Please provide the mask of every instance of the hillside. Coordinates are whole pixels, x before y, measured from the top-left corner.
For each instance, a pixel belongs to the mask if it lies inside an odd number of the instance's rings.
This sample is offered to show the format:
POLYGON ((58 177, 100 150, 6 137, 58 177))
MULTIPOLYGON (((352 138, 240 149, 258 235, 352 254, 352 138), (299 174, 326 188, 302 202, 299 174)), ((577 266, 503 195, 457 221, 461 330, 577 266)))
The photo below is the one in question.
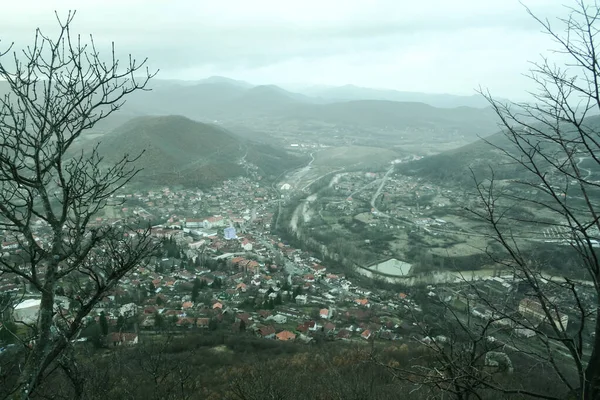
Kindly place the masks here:
MULTIPOLYGON (((300 158, 289 156, 286 152, 266 145, 260 145, 242 140, 223 128, 190 120, 181 116, 138 117, 96 140, 100 142, 99 150, 107 162, 115 162, 124 154, 137 155, 144 151, 143 156, 136 162, 136 166, 143 169, 136 180, 146 184, 196 186, 209 186, 223 180, 242 175, 246 172, 241 162, 245 154, 251 155, 261 175, 267 178, 278 175, 284 170, 298 166, 303 162, 300 158)), ((80 146, 90 146, 88 141, 80 146)))
MULTIPOLYGON (((500 180, 507 179, 528 179, 531 175, 521 165, 515 162, 500 149, 504 149, 511 153, 516 151, 515 147, 501 131, 492 135, 456 149, 447 151, 412 162, 398 165, 397 170, 402 173, 448 184, 462 185, 466 184, 473 185, 472 170, 479 180, 490 176, 490 167, 493 168, 495 178, 500 180)), ((589 171, 590 175, 600 176, 597 163, 590 159, 581 158, 578 165, 582 170, 589 171)), ((539 144, 547 154, 562 154, 562 150, 555 148, 554 144, 547 142, 539 144)), ((591 129, 600 130, 600 117, 593 116, 585 121, 591 129)), ((542 170, 546 169, 544 161, 540 159, 537 163, 542 170)))
POLYGON ((345 124, 357 126, 400 129, 443 130, 466 136, 474 136, 493 132, 496 128, 497 124, 494 112, 489 108, 483 110, 465 107, 449 109, 436 108, 423 103, 415 103, 378 100, 363 100, 320 105, 305 105, 290 113, 290 116, 314 119, 337 124, 345 124))

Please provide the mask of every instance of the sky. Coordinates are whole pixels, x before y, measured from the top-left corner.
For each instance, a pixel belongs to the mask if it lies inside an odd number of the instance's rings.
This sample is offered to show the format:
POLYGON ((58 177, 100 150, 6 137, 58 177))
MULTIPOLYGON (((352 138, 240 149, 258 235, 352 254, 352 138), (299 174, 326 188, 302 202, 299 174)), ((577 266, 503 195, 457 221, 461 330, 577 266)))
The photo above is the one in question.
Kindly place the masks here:
POLYGON ((4 3, 0 21, 0 49, 14 41, 17 49, 30 44, 38 27, 49 34, 56 32, 55 10, 64 17, 71 8, 78 11, 71 30, 86 36, 93 33, 95 42, 103 49, 113 40, 119 54, 131 54, 140 60, 148 56, 149 67, 161 70, 157 78, 195 80, 214 75, 225 76, 258 84, 279 84, 289 87, 354 84, 360 86, 420 92, 471 95, 480 86, 501 97, 520 99, 531 86, 524 75, 530 67, 529 61, 537 61, 556 47, 527 13, 525 5, 539 16, 552 18, 567 14, 560 0, 474 0, 172 0, 36 0, 21 0, 4 3))

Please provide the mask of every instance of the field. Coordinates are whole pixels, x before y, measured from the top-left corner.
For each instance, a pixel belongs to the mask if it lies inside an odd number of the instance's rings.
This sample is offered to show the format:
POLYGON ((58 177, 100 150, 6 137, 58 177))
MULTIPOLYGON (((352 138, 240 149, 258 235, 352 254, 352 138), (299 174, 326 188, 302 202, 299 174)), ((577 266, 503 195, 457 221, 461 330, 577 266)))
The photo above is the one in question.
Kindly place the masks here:
POLYGON ((354 169, 364 167, 372 167, 383 166, 396 159, 401 157, 403 153, 385 148, 357 146, 342 146, 344 147, 329 148, 315 153, 315 158, 314 165, 319 167, 324 166, 335 168, 340 168, 344 167, 350 169, 354 169))

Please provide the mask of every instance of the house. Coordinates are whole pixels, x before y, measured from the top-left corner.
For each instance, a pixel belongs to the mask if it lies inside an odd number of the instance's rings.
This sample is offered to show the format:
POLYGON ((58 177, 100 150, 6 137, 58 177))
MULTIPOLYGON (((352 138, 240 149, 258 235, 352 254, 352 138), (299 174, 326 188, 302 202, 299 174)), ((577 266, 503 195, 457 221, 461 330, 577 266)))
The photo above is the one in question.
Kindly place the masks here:
POLYGON ((141 326, 145 328, 153 327, 155 324, 155 318, 153 315, 149 315, 149 316, 144 317, 141 323, 141 326))
POLYGON ((248 240, 249 239, 244 238, 241 243, 241 247, 246 251, 251 251, 253 247, 252 243, 248 240))
POLYGON ((289 331, 285 330, 284 330, 275 335, 277 339, 277 340, 284 341, 288 341, 295 340, 296 336, 295 334, 289 331))
POLYGON ((199 328, 207 329, 208 328, 210 323, 210 319, 208 318, 197 318, 196 322, 196 326, 199 328))
POLYGON ((119 312, 123 317, 128 318, 135 316, 137 313, 137 305, 134 303, 129 303, 120 307, 119 312))
POLYGON ((265 326, 260 328, 258 331, 259 336, 263 337, 261 338, 271 339, 275 338, 275 334, 276 332, 274 327, 270 325, 269 326, 265 326))
POLYGON ((192 327, 196 323, 196 319, 189 317, 180 317, 176 323, 176 326, 181 327, 192 327))
POLYGON ((236 290, 238 290, 242 292, 246 292, 247 288, 247 286, 244 282, 240 283, 236 286, 236 290))
POLYGON ((369 307, 370 305, 368 299, 364 298, 362 299, 356 299, 355 302, 359 305, 369 307))
POLYGON ((303 305, 307 304, 307 295, 297 295, 295 298, 296 303, 299 304, 303 305))
POLYGON ((283 316, 285 315, 278 314, 277 315, 268 317, 267 320, 271 320, 278 324, 283 324, 287 322, 287 317, 283 316))
POLYGON ((303 333, 307 333, 309 330, 308 322, 304 322, 304 323, 297 326, 296 330, 299 332, 303 333))
POLYGON ((341 329, 336 336, 337 339, 347 340, 351 337, 351 333, 349 330, 345 329, 341 329))
MULTIPOLYGON (((531 298, 523 298, 519 304, 518 310, 524 317, 529 319, 529 322, 535 322, 539 323, 548 321, 548 316, 542 305, 537 299, 531 298)), ((568 322, 568 315, 558 312, 552 304, 547 304, 546 308, 550 314, 552 321, 557 329, 566 330, 568 322)))
POLYGON ((112 345, 114 347, 122 345, 126 345, 129 346, 138 344, 138 335, 135 333, 118 332, 114 332, 109 335, 109 345, 112 345))
POLYGON ((213 304, 212 309, 214 310, 219 309, 223 309, 223 304, 219 302, 217 302, 213 304))
POLYGON ((330 311, 328 309, 324 308, 325 309, 321 309, 319 312, 320 317, 324 319, 329 319, 331 315, 330 316, 330 311))
POLYGON ((361 333, 361 337, 366 340, 369 340, 371 338, 372 334, 372 332, 371 331, 367 329, 361 333))
POLYGON ((324 332, 329 334, 334 332, 336 327, 335 324, 331 323, 332 322, 328 322, 323 325, 323 330, 324 332))
POLYGON ((247 326, 251 323, 252 317, 250 314, 246 313, 241 313, 236 315, 236 320, 243 321, 247 326))

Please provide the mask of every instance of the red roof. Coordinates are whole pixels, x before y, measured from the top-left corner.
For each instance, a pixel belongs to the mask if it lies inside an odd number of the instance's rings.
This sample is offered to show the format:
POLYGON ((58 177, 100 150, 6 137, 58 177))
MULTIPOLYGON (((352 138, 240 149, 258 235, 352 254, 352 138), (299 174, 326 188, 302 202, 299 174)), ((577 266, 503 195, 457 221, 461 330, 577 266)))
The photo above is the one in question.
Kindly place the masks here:
POLYGON ((286 341, 293 340, 296 338, 296 335, 290 331, 284 330, 276 335, 277 339, 282 341, 286 341))

